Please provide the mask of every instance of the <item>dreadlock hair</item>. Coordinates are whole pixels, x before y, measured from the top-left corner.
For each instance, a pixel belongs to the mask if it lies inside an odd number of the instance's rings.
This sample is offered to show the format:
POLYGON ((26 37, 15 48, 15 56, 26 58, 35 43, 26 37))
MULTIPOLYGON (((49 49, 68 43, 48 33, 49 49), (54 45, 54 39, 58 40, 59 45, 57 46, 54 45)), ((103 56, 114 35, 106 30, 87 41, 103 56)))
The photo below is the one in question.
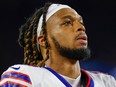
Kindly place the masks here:
POLYGON ((46 37, 47 39, 46 24, 46 16, 48 9, 51 4, 52 3, 46 3, 44 7, 37 10, 35 12, 32 16, 32 17, 29 18, 25 24, 21 26, 19 30, 20 30, 18 42, 19 42, 20 46, 24 48, 24 64, 32 65, 37 66, 42 66, 44 65, 46 60, 49 58, 49 54, 48 43, 46 37), (43 14, 42 30, 42 33, 44 37, 45 45, 46 50, 47 49, 46 53, 46 57, 44 60, 41 53, 41 51, 38 51, 37 42, 37 31, 38 23, 39 19, 42 14, 43 14))

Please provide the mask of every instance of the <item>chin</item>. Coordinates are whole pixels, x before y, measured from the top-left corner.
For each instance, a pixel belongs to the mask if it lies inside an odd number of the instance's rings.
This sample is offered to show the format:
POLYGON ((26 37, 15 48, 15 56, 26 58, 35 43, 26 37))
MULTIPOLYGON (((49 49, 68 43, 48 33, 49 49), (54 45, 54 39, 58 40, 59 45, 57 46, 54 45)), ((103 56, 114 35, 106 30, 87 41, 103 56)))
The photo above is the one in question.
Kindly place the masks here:
POLYGON ((88 47, 84 45, 85 46, 81 46, 73 47, 77 49, 84 48, 84 49, 88 48, 88 47))

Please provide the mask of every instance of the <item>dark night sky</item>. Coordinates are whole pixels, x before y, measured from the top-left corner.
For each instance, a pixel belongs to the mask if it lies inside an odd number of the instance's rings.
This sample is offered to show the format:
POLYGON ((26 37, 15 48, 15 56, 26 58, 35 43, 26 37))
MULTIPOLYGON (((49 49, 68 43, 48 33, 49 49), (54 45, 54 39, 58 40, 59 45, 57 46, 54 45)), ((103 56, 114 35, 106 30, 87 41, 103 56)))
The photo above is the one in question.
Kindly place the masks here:
MULTIPOLYGON (((116 38, 116 13, 116 1, 114 0, 52 0, 48 0, 50 1, 58 3, 62 3, 67 4, 74 8, 82 16, 84 20, 86 29, 87 29, 87 33, 89 38, 89 46, 92 51, 92 56, 91 60, 94 61, 99 61, 103 64, 106 64, 106 67, 111 66, 111 67, 115 67, 116 65, 116 38)), ((27 18, 38 8, 42 6, 47 0, 2 0, 0 2, 0 31, 0 53, 1 57, 0 64, 0 74, 10 66, 17 63, 22 63, 23 61, 23 48, 20 48, 17 41, 19 32, 19 30, 18 30, 21 25, 25 23, 26 19, 27 18)), ((101 66, 101 64, 99 65, 98 63, 98 66, 101 66)))

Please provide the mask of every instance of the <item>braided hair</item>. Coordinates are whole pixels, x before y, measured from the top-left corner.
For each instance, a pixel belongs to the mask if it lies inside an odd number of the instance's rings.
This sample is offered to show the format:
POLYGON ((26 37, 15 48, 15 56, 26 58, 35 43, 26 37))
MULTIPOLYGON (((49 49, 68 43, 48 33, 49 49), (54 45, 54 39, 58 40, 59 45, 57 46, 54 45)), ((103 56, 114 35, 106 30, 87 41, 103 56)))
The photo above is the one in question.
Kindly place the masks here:
POLYGON ((19 30, 20 30, 18 42, 19 42, 20 46, 24 48, 24 64, 32 65, 37 66, 43 66, 45 62, 49 57, 49 52, 47 39, 45 38, 47 38, 46 25, 46 16, 48 9, 51 4, 52 3, 46 3, 44 7, 37 10, 35 12, 32 16, 32 17, 29 18, 25 24, 21 26, 19 30), (39 19, 42 14, 43 14, 42 29, 42 33, 44 37, 45 45, 46 50, 47 49, 46 53, 46 57, 44 60, 43 58, 40 50, 38 50, 37 43, 37 31, 38 23, 39 19))

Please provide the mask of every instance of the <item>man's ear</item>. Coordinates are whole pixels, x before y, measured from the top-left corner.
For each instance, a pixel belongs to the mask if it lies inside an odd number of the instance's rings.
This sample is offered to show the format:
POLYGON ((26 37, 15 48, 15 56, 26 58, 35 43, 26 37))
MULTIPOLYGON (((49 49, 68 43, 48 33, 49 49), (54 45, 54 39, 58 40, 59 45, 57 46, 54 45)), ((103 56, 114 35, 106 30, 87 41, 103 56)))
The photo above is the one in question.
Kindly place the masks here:
POLYGON ((37 43, 41 46, 45 47, 45 43, 43 35, 41 35, 37 37, 37 43))

